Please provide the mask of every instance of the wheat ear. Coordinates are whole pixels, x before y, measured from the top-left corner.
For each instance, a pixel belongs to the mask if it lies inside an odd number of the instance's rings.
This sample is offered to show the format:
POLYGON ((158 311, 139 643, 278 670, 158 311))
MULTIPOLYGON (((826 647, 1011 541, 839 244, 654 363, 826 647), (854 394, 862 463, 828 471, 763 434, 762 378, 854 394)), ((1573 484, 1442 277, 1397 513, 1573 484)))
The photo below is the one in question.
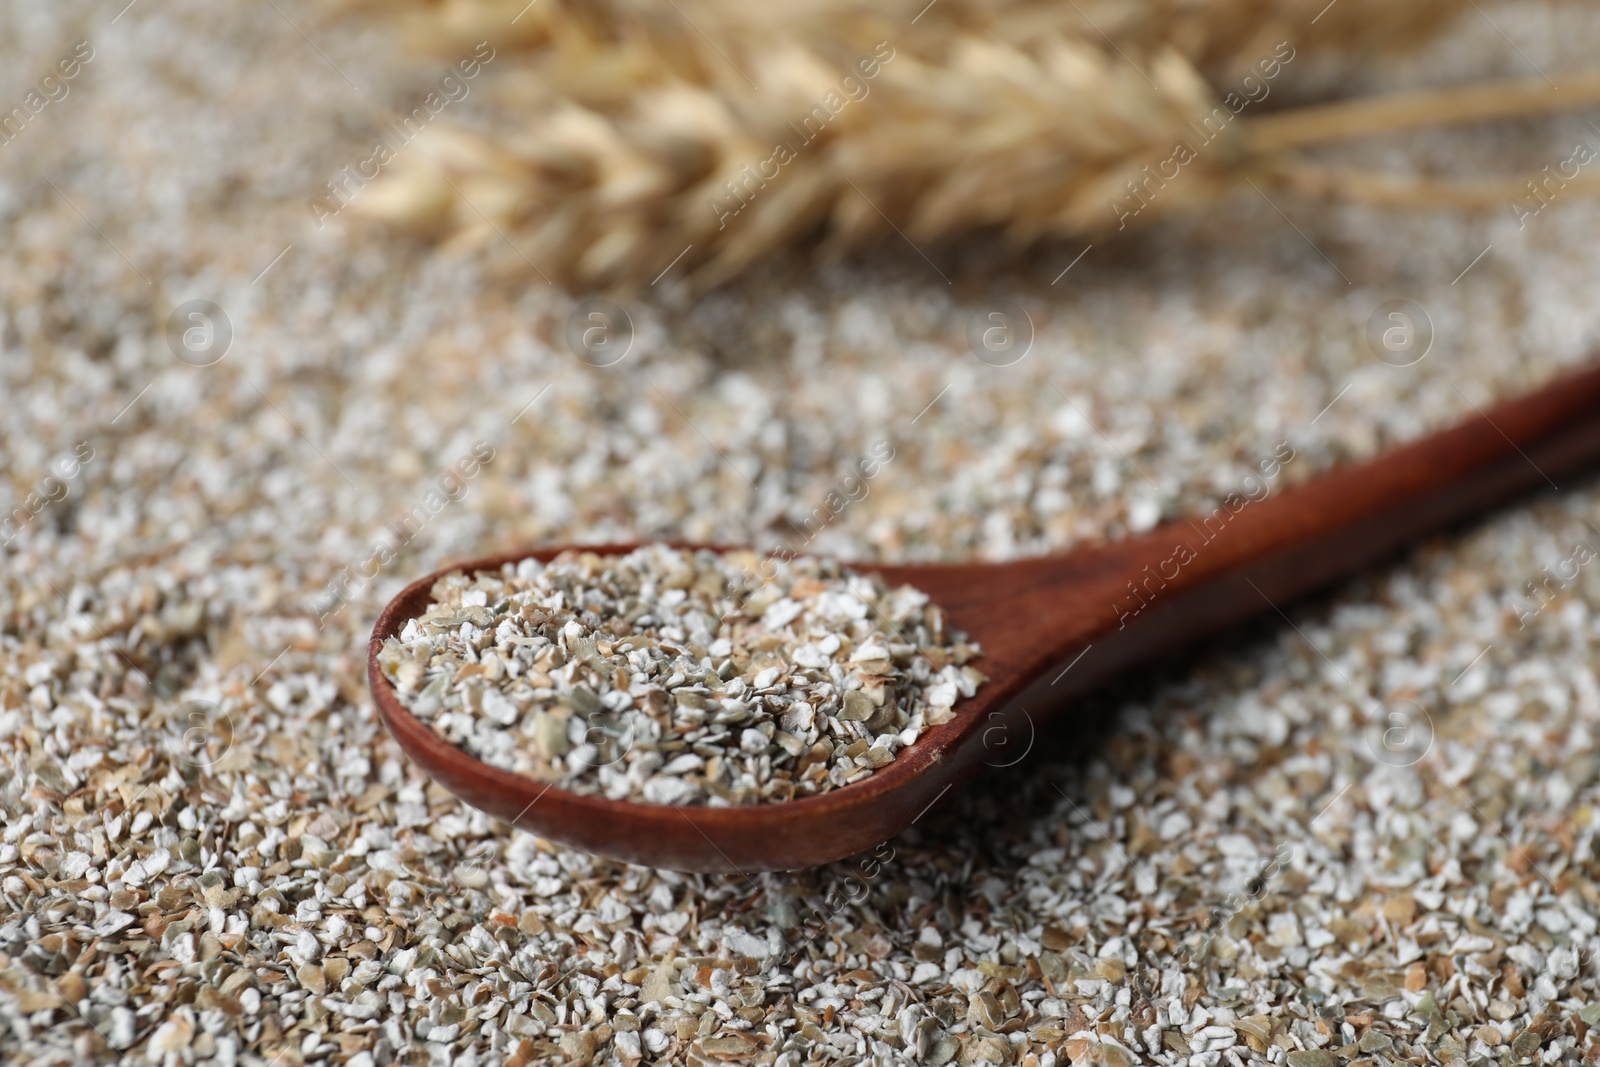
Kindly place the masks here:
MULTIPOLYGON (((404 9, 436 39, 466 40, 502 18, 503 46, 520 52, 501 104, 531 117, 487 135, 440 123, 430 126, 353 206, 369 216, 440 232, 456 247, 498 245, 552 279, 580 288, 630 286, 653 280, 670 266, 703 289, 807 232, 821 231, 824 256, 899 233, 914 244, 974 229, 996 228, 1020 243, 1063 234, 1091 235, 1194 206, 1254 175, 1302 191, 1392 202, 1483 202, 1488 182, 1443 186, 1311 166, 1296 154, 1309 144, 1367 133, 1549 110, 1600 99, 1600 71, 1564 75, 1561 85, 1496 84, 1254 114, 1224 79, 1246 69, 1260 86, 1302 51, 1262 37, 1305 16, 1306 5, 1255 0, 1204 4, 980 3, 940 0, 914 23, 883 5, 828 2, 739 9, 725 0, 676 0, 668 6, 540 0, 513 23, 500 0, 454 0, 404 9)), ((1374 31, 1386 42, 1424 37, 1454 11, 1456 4, 1393 5, 1347 0, 1318 47, 1364 47, 1374 31)))

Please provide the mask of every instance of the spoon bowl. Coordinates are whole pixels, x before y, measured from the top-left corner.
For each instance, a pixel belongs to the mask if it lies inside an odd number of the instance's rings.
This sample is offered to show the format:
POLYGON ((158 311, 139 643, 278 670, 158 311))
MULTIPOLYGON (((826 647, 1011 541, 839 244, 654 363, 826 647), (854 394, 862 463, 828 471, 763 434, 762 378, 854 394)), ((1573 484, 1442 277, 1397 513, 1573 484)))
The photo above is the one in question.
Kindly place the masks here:
MULTIPOLYGON (((1073 698, 1121 672, 1254 615, 1281 611, 1286 602, 1366 567, 1406 544, 1534 488, 1547 487, 1600 458, 1600 371, 1599 367, 1575 374, 1365 463, 1339 468, 1279 494, 1230 493, 1215 510, 1120 541, 1039 558, 1000 563, 858 565, 856 569, 923 590, 984 653, 972 663, 990 680, 888 764, 859 782, 802 799, 727 807, 652 804, 580 794, 491 766, 442 739, 405 707, 377 663, 382 644, 427 608, 434 581, 451 572, 495 571, 526 558, 548 561, 571 548, 607 555, 631 552, 638 544, 551 546, 491 556, 447 567, 407 586, 383 609, 369 643, 368 676, 378 711, 401 746, 424 771, 469 804, 540 836, 627 862, 670 869, 740 873, 796 869, 846 858, 878 845, 904 830, 985 765, 1008 766, 1021 760, 1038 729, 1066 725, 1073 698)), ((1293 463, 1293 450, 1279 450, 1276 474, 1293 463)))

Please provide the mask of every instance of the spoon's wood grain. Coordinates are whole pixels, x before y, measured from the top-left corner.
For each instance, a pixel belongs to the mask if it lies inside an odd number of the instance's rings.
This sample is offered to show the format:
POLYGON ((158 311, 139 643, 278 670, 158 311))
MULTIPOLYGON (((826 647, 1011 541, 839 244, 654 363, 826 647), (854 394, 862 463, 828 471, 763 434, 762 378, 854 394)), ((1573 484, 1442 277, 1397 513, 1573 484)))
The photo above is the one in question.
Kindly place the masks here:
MULTIPOLYGON (((530 556, 548 561, 567 546, 509 553, 452 566, 409 585, 381 613, 369 647, 369 679, 378 709, 400 744, 430 775, 470 804, 535 833, 592 852, 656 867, 741 873, 800 868, 848 857, 898 834, 985 763, 1009 765, 1019 743, 1068 707, 1068 699, 1135 665, 1349 574, 1415 539, 1530 489, 1549 486, 1600 458, 1600 367, 1564 379, 1364 464, 1334 470, 1305 485, 1243 506, 1225 522, 1180 522, 1110 545, 1003 564, 863 565, 893 583, 907 582, 927 592, 986 652, 975 665, 991 677, 974 698, 959 703, 954 721, 931 729, 892 763, 859 783, 798 801, 725 808, 642 804, 569 793, 487 765, 441 739, 402 706, 377 664, 380 643, 425 609, 433 581, 450 571, 492 569, 530 556), (1143 601, 1133 598, 1130 581, 1145 589, 1143 601)), ((630 551, 636 545, 582 546, 603 553, 630 551)))

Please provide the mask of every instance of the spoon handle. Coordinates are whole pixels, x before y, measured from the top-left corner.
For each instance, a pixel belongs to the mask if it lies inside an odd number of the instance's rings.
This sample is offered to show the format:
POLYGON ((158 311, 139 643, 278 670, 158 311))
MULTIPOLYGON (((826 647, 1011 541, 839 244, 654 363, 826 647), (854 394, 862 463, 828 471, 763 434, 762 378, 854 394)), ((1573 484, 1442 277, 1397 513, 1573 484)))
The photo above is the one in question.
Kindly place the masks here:
MULTIPOLYGON (((1006 564, 917 569, 914 580, 957 618, 981 619, 986 671, 993 677, 1028 679, 1043 674, 1028 694, 1059 708, 1061 698, 1082 692, 1122 669, 1254 615, 1274 612, 1291 599, 1354 573, 1421 536, 1434 533, 1530 489, 1562 489, 1577 471, 1600 460, 1600 366, 1570 375, 1532 393, 1476 412, 1462 423, 1363 463, 1331 471, 1301 486, 1266 496, 1269 465, 1211 512, 1106 546, 1006 564)), ((1272 462, 1287 470, 1296 460, 1281 445, 1272 462)))

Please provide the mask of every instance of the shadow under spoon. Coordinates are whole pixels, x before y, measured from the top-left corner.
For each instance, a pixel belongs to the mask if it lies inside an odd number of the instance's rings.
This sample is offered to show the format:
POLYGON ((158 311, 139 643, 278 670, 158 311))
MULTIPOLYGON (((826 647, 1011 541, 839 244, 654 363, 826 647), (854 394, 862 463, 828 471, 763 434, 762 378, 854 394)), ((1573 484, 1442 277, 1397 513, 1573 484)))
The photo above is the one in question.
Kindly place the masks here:
POLYGON ((1000 563, 901 565, 861 564, 857 569, 925 592, 984 652, 973 664, 990 678, 975 695, 956 704, 954 720, 929 729, 890 763, 858 783, 799 800, 724 807, 659 805, 575 793, 488 765, 443 739, 405 708, 377 663, 381 644, 427 608, 434 580, 449 572, 491 570, 529 557, 548 561, 571 546, 603 554, 628 552, 638 545, 549 546, 464 562, 415 581, 389 603, 375 625, 369 648, 368 677, 378 710, 401 746, 428 774, 467 803, 534 833, 596 854, 660 868, 741 873, 796 869, 847 858, 897 835, 985 765, 1021 758, 996 746, 1028 738, 1036 728, 1072 729, 1072 699, 1113 676, 1254 615, 1279 611, 1286 601, 1356 572, 1415 540, 1533 489, 1547 488, 1600 458, 1600 366, 1479 413, 1454 427, 1264 499, 1229 497, 1220 509, 1117 542, 1039 558, 1000 563))

